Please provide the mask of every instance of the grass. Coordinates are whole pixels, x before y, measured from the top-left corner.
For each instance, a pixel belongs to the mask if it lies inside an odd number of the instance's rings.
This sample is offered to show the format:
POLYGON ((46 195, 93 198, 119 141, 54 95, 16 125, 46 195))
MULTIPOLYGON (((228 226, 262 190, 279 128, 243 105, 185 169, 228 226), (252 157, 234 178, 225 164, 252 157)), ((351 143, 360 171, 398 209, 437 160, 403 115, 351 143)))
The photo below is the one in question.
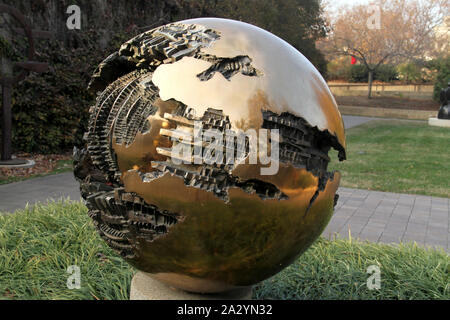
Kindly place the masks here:
MULTIPOLYGON (((113 253, 97 235, 87 214, 87 209, 79 202, 52 202, 46 206, 39 205, 15 212, 15 214, 0 216, 0 296, 4 299, 128 299, 130 282, 135 270, 113 253), (81 289, 68 289, 66 283, 69 275, 66 270, 71 265, 78 265, 81 270, 81 289)), ((255 286, 253 296, 257 299, 450 299, 449 275, 450 271, 450 262, 447 254, 441 250, 427 250, 415 245, 403 245, 395 246, 355 242, 351 240, 341 240, 331 241, 320 239, 293 264, 275 276, 255 286), (370 265, 379 265, 381 272, 381 290, 369 290, 365 284, 369 275, 365 272, 370 265)))
POLYGON ((347 160, 339 163, 335 152, 329 154, 333 160, 330 164, 330 169, 339 170, 342 174, 341 186, 354 188, 413 194, 419 194, 443 197, 450 197, 450 130, 447 128, 433 127, 424 122, 416 121, 386 120, 377 120, 350 129, 346 132, 347 140, 347 160))
POLYGON ((254 295, 256 299, 362 299, 366 300, 379 299, 399 300, 412 299, 450 299, 450 286, 449 282, 450 268, 450 260, 444 251, 425 249, 414 244, 401 244, 397 246, 364 242, 357 242, 350 240, 340 240, 330 241, 320 238, 310 249, 294 263, 275 276, 257 285, 254 295), (380 270, 381 289, 377 290, 368 290, 367 281, 371 274, 366 273, 371 265, 378 266, 380 270))
POLYGON ((73 160, 57 160, 56 166, 54 167, 52 171, 44 173, 38 174, 34 174, 26 176, 18 176, 10 175, 6 176, 0 175, 0 185, 15 182, 26 180, 32 178, 39 177, 66 172, 73 171, 73 160))
POLYGON ((73 160, 71 159, 69 160, 58 160, 57 163, 56 167, 54 169, 51 174, 54 174, 66 172, 73 171, 73 160))
POLYGON ((87 215, 87 208, 80 202, 71 202, 67 201, 51 203, 47 206, 36 206, 17 211, 13 215, 0 216, 0 294, 3 298, 32 299, 128 299, 128 290, 132 273, 132 269, 106 246, 96 233, 87 215), (69 276, 66 269, 72 265, 78 265, 81 270, 81 289, 68 289, 66 284, 69 276))

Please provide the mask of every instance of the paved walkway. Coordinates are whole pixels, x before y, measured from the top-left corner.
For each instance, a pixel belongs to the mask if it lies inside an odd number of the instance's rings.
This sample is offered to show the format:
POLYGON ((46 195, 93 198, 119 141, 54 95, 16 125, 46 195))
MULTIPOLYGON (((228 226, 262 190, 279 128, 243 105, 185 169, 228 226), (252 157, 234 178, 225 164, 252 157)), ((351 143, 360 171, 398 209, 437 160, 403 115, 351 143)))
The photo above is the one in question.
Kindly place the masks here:
POLYGON ((375 118, 358 116, 344 115, 343 117, 344 125, 345 129, 349 129, 349 128, 357 126, 370 121, 373 120, 380 120, 380 118, 375 118))
POLYGON ((80 196, 79 185, 76 181, 72 172, 64 173, 29 179, 24 181, 1 185, 0 186, 0 212, 12 212, 18 209, 25 207, 27 203, 32 204, 39 202, 47 202, 47 199, 56 199, 69 197, 73 200, 80 200, 80 196))
POLYGON ((407 242, 415 242, 421 245, 437 247, 441 247, 450 252, 450 236, 449 232, 450 210, 450 199, 419 195, 413 195, 353 189, 340 187, 338 191, 339 199, 332 219, 323 233, 324 237, 331 238, 335 235, 347 238, 350 230, 352 238, 357 238, 374 242, 390 243, 407 242))

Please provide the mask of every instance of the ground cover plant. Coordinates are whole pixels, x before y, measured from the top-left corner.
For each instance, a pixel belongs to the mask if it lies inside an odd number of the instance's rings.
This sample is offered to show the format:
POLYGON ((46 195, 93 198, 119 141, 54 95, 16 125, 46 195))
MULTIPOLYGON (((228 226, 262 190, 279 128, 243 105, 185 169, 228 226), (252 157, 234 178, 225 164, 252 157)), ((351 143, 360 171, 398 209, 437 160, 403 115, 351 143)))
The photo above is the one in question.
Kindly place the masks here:
MULTIPOLYGON (((61 201, 26 208, 11 214, 0 215, 0 298, 8 299, 129 299, 129 289, 132 276, 136 271, 110 250, 97 234, 87 214, 87 209, 81 202, 61 201), (68 289, 67 282, 70 275, 66 270, 73 265, 79 266, 81 273, 81 289, 68 289)), ((253 293, 254 299, 450 299, 449 277, 450 271, 450 262, 447 254, 442 250, 428 250, 411 244, 395 246, 356 242, 352 240, 339 240, 331 241, 320 238, 297 261, 277 275, 255 286, 253 293), (366 284, 369 276, 366 269, 371 265, 380 266, 381 290, 369 290, 366 284)))

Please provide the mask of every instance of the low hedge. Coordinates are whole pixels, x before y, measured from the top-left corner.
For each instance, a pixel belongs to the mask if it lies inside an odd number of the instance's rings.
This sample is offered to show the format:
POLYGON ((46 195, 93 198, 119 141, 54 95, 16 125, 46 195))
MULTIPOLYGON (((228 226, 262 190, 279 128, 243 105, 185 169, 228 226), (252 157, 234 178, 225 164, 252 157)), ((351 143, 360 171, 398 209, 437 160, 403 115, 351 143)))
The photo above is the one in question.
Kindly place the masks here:
MULTIPOLYGON (((389 65, 380 65, 374 73, 373 80, 377 80, 385 82, 389 82, 398 79, 398 73, 395 66, 389 65)), ((349 82, 368 82, 368 70, 365 65, 358 64, 350 66, 350 75, 349 82)))
POLYGON ((84 43, 70 49, 58 40, 50 40, 39 42, 39 56, 37 60, 49 63, 49 69, 43 73, 32 73, 14 88, 12 99, 13 109, 13 146, 15 150, 48 154, 64 152, 82 144, 82 137, 87 128, 88 112, 89 108, 95 101, 95 97, 87 91, 87 87, 91 76, 96 66, 126 38, 118 33, 117 38, 112 39, 110 45, 104 50, 95 49, 95 40, 100 35, 93 31, 84 33, 79 41, 84 43))

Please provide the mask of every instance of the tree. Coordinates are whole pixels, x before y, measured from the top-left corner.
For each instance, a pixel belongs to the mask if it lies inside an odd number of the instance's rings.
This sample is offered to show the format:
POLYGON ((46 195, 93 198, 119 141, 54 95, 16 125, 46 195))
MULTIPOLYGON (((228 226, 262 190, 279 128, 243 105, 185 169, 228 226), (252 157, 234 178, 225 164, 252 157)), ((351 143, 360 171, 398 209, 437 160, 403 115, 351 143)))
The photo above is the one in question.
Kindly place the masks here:
POLYGON ((358 5, 342 11, 337 16, 331 23, 331 30, 328 38, 319 45, 328 54, 350 55, 354 57, 368 69, 368 98, 370 98, 374 72, 382 65, 387 63, 396 64, 415 58, 422 58, 435 46, 435 39, 434 28, 441 23, 450 6, 447 0, 376 0, 367 5, 358 5))
POLYGON ((297 49, 311 61, 322 74, 326 74, 326 61, 323 54, 317 49, 315 44, 317 40, 326 36, 327 29, 325 20, 324 19, 320 0, 236 0, 180 0, 180 4, 188 3, 190 9, 194 8, 195 15, 202 16, 212 16, 238 20, 256 25, 273 33, 288 42, 297 49))

